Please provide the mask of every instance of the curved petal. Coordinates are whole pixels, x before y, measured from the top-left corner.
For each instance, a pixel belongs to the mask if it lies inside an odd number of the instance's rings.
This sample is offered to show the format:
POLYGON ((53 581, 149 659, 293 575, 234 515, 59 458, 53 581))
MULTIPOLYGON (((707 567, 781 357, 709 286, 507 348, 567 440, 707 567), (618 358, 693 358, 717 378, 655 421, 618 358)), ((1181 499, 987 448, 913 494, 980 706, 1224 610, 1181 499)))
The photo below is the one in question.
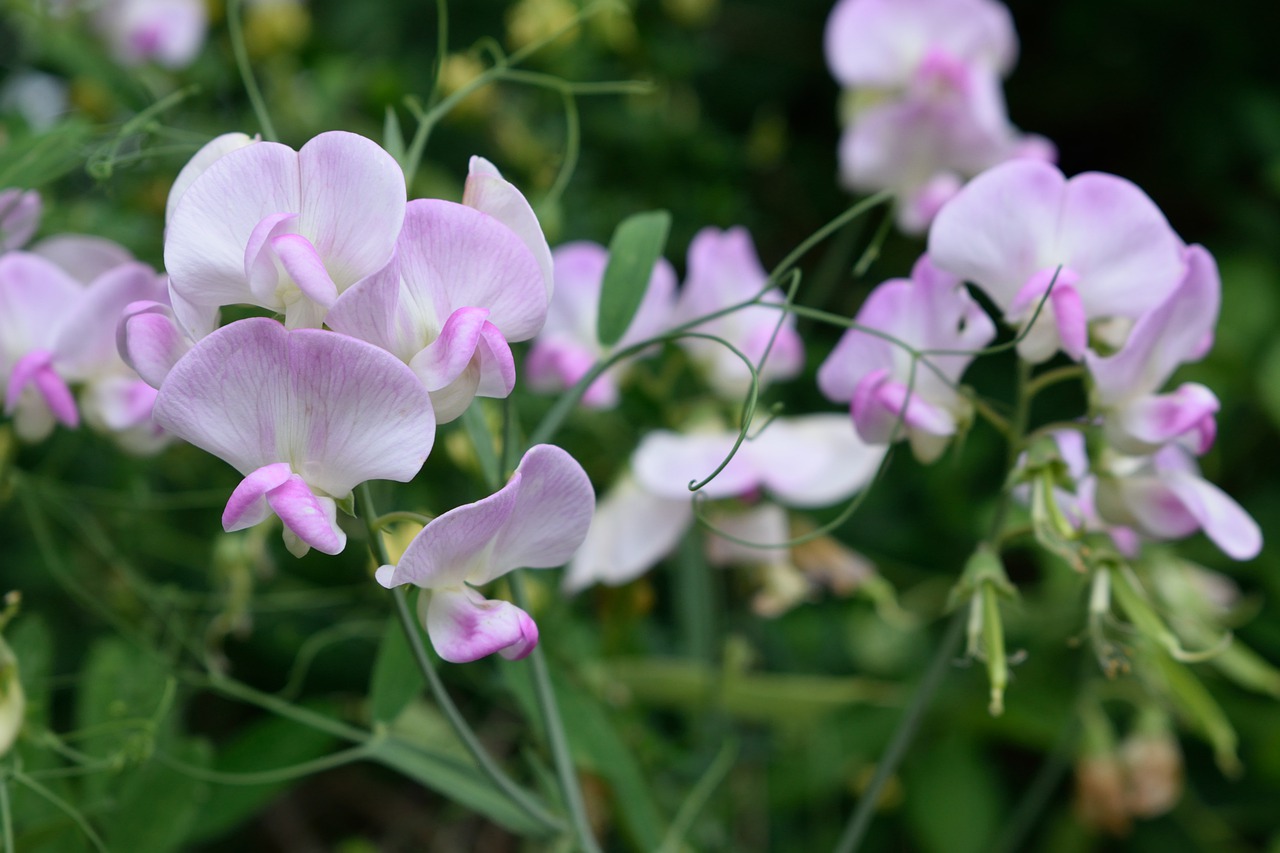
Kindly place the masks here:
POLYGON ((127 305, 140 301, 156 301, 164 298, 163 280, 148 265, 138 262, 131 262, 114 268, 95 279, 84 292, 83 296, 68 313, 55 341, 57 365, 65 377, 72 380, 83 380, 95 373, 100 373, 118 362, 117 329, 127 305))
POLYGON ((406 189, 403 172, 392 156, 373 141, 353 133, 333 131, 317 135, 297 152, 301 197, 301 208, 276 208, 280 210, 297 210, 299 233, 312 242, 339 292, 385 265, 392 254, 405 217, 406 189))
POLYGON ((201 147, 183 167, 176 177, 170 189, 166 203, 165 222, 171 221, 178 201, 191 183, 213 163, 225 154, 246 146, 258 140, 241 132, 232 132, 217 136, 201 147))
POLYGON ((1008 306, 1026 282, 1039 270, 1065 262, 1057 253, 1059 217, 1066 194, 1066 179, 1055 166, 1037 160, 1009 160, 978 175, 940 210, 930 229, 927 252, 937 267, 978 285, 1003 309, 1008 306))
POLYGON ((288 463, 281 462, 263 466, 249 473, 236 487, 229 498, 222 516, 223 529, 228 533, 254 526, 267 519, 272 511, 267 502, 267 493, 285 483, 293 474, 288 463))
MULTIPOLYGON (((1140 532, 1161 539, 1178 539, 1200 529, 1231 558, 1238 560, 1253 559, 1261 549, 1262 535, 1255 521, 1232 499, 1215 486, 1189 471, 1166 471, 1156 475, 1128 478, 1109 482, 1100 479, 1098 489, 1098 507, 1104 517, 1116 515, 1116 503, 1121 504, 1140 532), (1104 496, 1104 483, 1108 490, 1104 496)), ((1114 518, 1119 523, 1127 523, 1128 518, 1114 518)))
POLYGON ((1211 337, 1218 318, 1221 299, 1221 284, 1213 257, 1202 247, 1197 245, 1188 248, 1185 254, 1187 273, 1177 290, 1157 308, 1139 318, 1122 348, 1112 356, 1104 358, 1089 353, 1086 358, 1098 402, 1106 408, 1123 400, 1156 392, 1162 387, 1178 366, 1201 355, 1205 338, 1211 337))
POLYGON ((565 591, 572 594, 596 582, 612 586, 624 584, 640 576, 673 550, 693 520, 693 507, 690 498, 672 499, 659 496, 644 489, 629 475, 624 475, 600 501, 584 542, 570 563, 563 581, 565 591))
POLYGON ((495 539, 489 565, 468 575, 469 582, 480 585, 517 567, 550 568, 567 563, 586 537, 595 507, 595 494, 589 479, 577 461, 560 447, 541 444, 528 449, 512 479, 520 478, 514 506, 495 539))
POLYGON ((85 295, 84 287, 50 261, 28 252, 15 251, 0 254, 0 376, 8 375, 15 360, 33 349, 52 350, 59 328, 75 305, 85 295))
POLYGON ((429 325, 465 306, 488 308, 490 321, 511 341, 528 340, 544 326, 549 301, 533 255, 514 233, 491 217, 464 205, 433 199, 421 199, 410 202, 398 247, 402 276, 413 303, 422 303, 423 325, 429 325))
POLYGON ((295 474, 266 493, 266 502, 281 519, 287 530, 292 532, 301 542, 323 553, 334 555, 340 553, 345 547, 347 536, 336 523, 336 502, 331 498, 317 496, 302 478, 295 474))
POLYGON ((1080 277, 1079 290, 1090 318, 1117 315, 1135 318, 1165 301, 1184 276, 1183 245, 1153 201, 1131 181, 1101 172, 1076 175, 1067 184, 1062 202, 1057 259, 1050 259, 1050 264, 1067 263, 1080 277))
POLYGON ((400 304, 402 287, 398 254, 394 254, 387 265, 348 288, 337 299, 326 314, 325 322, 330 328, 347 335, 367 341, 392 353, 407 363, 420 350, 420 342, 406 330, 401 334, 400 304))
POLYGON ((449 588, 432 592, 425 613, 424 624, 434 648, 441 658, 452 663, 467 663, 497 652, 507 659, 518 660, 528 655, 537 644, 539 635, 536 624, 523 610, 506 601, 486 599, 475 590, 464 588, 449 588))
POLYGON ((479 382, 476 395, 495 398, 504 398, 510 395, 514 388, 516 377, 514 358, 509 345, 499 329, 491 323, 486 322, 481 329, 481 337, 476 350, 475 361, 479 370, 479 382))
POLYGON ((455 310, 447 319, 438 338, 415 356, 409 364, 430 392, 440 390, 455 380, 471 362, 480 340, 481 330, 490 313, 484 308, 466 307, 455 310))
MULTIPOLYGON (((1211 441, 1217 430, 1203 426, 1206 420, 1212 421, 1220 406, 1218 399, 1210 389, 1197 383, 1186 383, 1170 394, 1142 396, 1127 402, 1104 416, 1104 424, 1108 441, 1120 452, 1138 455, 1153 452, 1160 447, 1189 433, 1204 437, 1211 441)), ((1197 446, 1197 453, 1207 452, 1208 446, 1197 446)))
POLYGON ((176 435, 224 459, 245 474, 264 465, 285 461, 313 488, 340 498, 362 481, 372 479, 411 480, 432 448, 435 424, 427 392, 412 372, 392 355, 368 343, 335 333, 311 329, 287 331, 278 323, 266 318, 248 318, 221 328, 198 343, 169 373, 157 399, 154 415, 156 422, 176 435))
POLYGON ((126 306, 117 329, 116 344, 121 358, 152 388, 158 389, 174 365, 191 347, 191 343, 178 326, 173 311, 169 306, 157 301, 137 301, 126 306))
POLYGON ((474 574, 486 572, 490 561, 491 545, 511 514, 516 503, 522 477, 514 476, 503 488, 486 498, 451 509, 429 522, 412 540, 396 566, 382 566, 376 573, 377 582, 388 588, 409 583, 427 589, 437 590, 461 586, 474 574))
POLYGON ((489 215, 515 233, 531 252, 538 266, 549 299, 553 294, 554 281, 552 256, 543 231, 529 203, 516 187, 504 179, 492 163, 482 157, 472 156, 469 163, 469 173, 464 187, 463 204, 489 215))
POLYGON ((197 305, 261 304, 245 278, 245 250, 254 231, 266 216, 298 213, 302 203, 298 154, 286 146, 270 142, 261 142, 230 151, 210 164, 190 185, 177 202, 165 233, 165 266, 171 278, 171 287, 185 299, 197 305))
POLYGON ((12 251, 24 245, 34 234, 38 226, 42 208, 41 196, 35 191, 12 188, 0 191, 0 252, 12 251))

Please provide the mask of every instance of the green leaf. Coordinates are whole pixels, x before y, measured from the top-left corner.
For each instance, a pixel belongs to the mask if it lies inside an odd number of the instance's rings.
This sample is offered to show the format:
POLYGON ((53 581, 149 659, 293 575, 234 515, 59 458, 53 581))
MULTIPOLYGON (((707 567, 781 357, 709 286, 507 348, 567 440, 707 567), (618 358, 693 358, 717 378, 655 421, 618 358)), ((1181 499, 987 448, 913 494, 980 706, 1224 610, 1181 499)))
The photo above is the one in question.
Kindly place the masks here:
POLYGON ((385 111, 383 137, 383 147, 403 168, 405 164, 406 150, 402 129, 396 112, 393 106, 387 105, 385 111))
POLYGON ((407 639, 398 619, 392 616, 389 620, 374 663, 370 689, 370 711, 373 719, 388 724, 395 720, 412 699, 421 694, 425 686, 425 680, 414 659, 407 639))
POLYGON ((921 849, 929 853, 979 853, 988 849, 999 828, 1002 808, 998 787, 988 764, 972 742, 957 734, 925 749, 916 750, 917 757, 904 770, 905 787, 910 794, 905 801, 908 821, 921 849))
POLYGON ((630 324, 644 297, 652 271, 665 246, 671 222, 671 215, 666 211, 650 211, 632 215, 617 226, 611 239, 609 248, 610 256, 602 281, 597 330, 597 338, 603 346, 610 347, 620 340, 630 324))
MULTIPOLYGON (((135 853, 166 853, 184 848, 184 843, 208 797, 209 785, 204 782, 153 759, 126 776, 121 784, 116 808, 104 816, 104 838, 110 849, 135 853)), ((170 738, 163 748, 166 753, 187 764, 202 768, 210 763, 211 751, 207 744, 197 740, 170 738)))

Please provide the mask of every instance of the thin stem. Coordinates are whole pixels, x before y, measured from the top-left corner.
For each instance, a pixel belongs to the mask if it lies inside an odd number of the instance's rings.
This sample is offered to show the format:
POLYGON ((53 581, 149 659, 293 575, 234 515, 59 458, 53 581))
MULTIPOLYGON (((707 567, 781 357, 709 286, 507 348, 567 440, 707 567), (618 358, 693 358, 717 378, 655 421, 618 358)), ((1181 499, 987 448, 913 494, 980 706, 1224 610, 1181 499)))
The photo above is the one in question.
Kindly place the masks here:
POLYGON ((7 776, 0 774, 0 825, 3 829, 4 853, 15 853, 16 849, 11 812, 7 776))
POLYGON ((1023 847, 1023 842, 1046 807, 1071 763, 1071 746, 1075 738, 1076 726, 1074 720, 1069 720, 1059 736, 1048 759, 1043 763, 1010 818, 1005 822, 1003 830, 995 843, 990 849, 996 853, 1014 853, 1023 847))
POLYGON ((954 614, 950 624, 909 706, 903 716, 881 760, 877 765, 872 779, 859 801, 836 848, 836 853, 852 853, 857 850, 870 824, 883 789, 905 756, 908 747, 914 738, 917 729, 943 680, 949 665, 959 649, 967 621, 967 613, 962 609, 954 614))
MULTIPOLYGON (((450 697, 423 642, 403 586, 397 586, 392 591, 397 616, 408 641, 415 660, 430 688, 438 706, 445 715, 453 729, 480 769, 498 789, 531 817, 548 828, 563 829, 562 823, 538 803, 506 774, 493 760, 450 697)), ((389 558, 373 520, 376 515, 367 481, 360 486, 360 500, 373 554, 379 564, 389 564, 389 558)))
POLYGON ((448 51, 448 10, 446 0, 436 0, 435 4, 437 13, 437 52, 434 65, 433 74, 432 89, 428 99, 428 104, 435 104, 440 97, 442 77, 448 51))
POLYGON ((270 770, 250 772, 229 772, 213 770, 186 762, 161 752, 154 753, 160 763, 181 774, 200 781, 226 785, 265 785, 294 780, 356 762, 371 757, 376 743, 371 739, 365 743, 319 758, 289 766, 270 770))
POLYGON ((1084 374, 1084 366, 1076 364, 1071 364, 1049 370, 1031 379, 1026 386, 1026 395, 1032 399, 1042 391, 1056 383, 1081 378, 1084 374))
POLYGON ((243 0, 229 0, 227 7, 227 23, 235 61, 250 102, 261 127, 263 136, 267 141, 278 142, 279 139, 254 75, 249 59, 242 26, 242 14, 243 0))
MULTIPOLYGON (((536 645, 529 657, 537 701, 542 714, 561 787, 581 849, 587 853, 600 853, 600 848, 590 827, 581 788, 559 711, 542 646, 536 645)), ((529 607, 521 569, 507 575, 516 605, 525 611, 529 607)))
POLYGON ((69 803, 31 777, 20 771, 15 770, 11 773, 13 779, 47 801, 68 816, 81 832, 100 853, 109 853, 109 850, 82 814, 69 803))
POLYGON ((723 745, 715 758, 680 807, 664 837, 659 853, 678 853, 682 848, 682 840, 688 833, 695 819, 734 764, 738 751, 738 744, 732 740, 728 740, 723 745))

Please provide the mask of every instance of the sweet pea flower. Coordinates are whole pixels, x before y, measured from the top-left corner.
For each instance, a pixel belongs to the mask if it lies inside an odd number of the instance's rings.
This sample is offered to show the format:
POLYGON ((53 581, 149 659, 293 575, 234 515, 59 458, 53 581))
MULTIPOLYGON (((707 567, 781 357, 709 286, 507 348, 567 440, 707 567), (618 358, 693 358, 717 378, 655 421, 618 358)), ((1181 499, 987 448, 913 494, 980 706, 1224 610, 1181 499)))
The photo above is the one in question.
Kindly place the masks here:
POLYGON ((853 106, 839 145, 840 174, 844 185, 853 191, 892 191, 899 201, 896 210, 899 227, 907 233, 922 233, 942 205, 959 190, 965 180, 998 163, 1015 157, 1032 156, 1053 160, 1057 155, 1046 139, 1022 135, 1008 119, 1000 79, 1012 67, 1018 46, 1008 9, 990 0, 845 0, 836 5, 828 21, 825 39, 827 60, 834 76, 848 91, 847 103, 853 106))
POLYGON ((198 54, 205 38, 208 14, 203 0, 103 0, 94 17, 95 27, 108 44, 117 61, 130 66, 153 62, 170 69, 180 69, 190 64, 198 54))
POLYGON ((354 134, 334 131, 317 136, 297 151, 272 141, 246 144, 215 157, 177 197, 165 233, 165 262, 177 299, 204 313, 218 306, 244 303, 260 306, 284 314, 287 327, 319 327, 338 296, 354 283, 382 269, 391 258, 404 219, 405 177, 393 158, 372 141, 354 134))
MULTIPOLYGON (((602 501, 588 536, 565 576, 565 590, 574 592, 598 581, 611 585, 626 583, 644 573, 673 549, 695 518, 689 485, 710 475, 730 453, 739 433, 726 431, 681 433, 657 431, 646 436, 632 456, 630 470, 602 501)), ((759 435, 742 443, 729 463, 699 491, 709 499, 758 498, 762 492, 786 505, 802 508, 823 507, 844 499, 866 486, 876 472, 886 449, 863 444, 840 414, 822 414, 773 420, 759 435)))
POLYGON ((1161 305, 1138 319, 1122 349, 1106 358, 1088 351, 1084 358, 1093 382, 1093 403, 1102 414, 1107 442, 1123 454, 1140 455, 1155 452, 1159 447, 1185 436, 1192 437, 1196 454, 1207 452, 1216 434, 1215 414, 1220 404, 1212 391, 1199 383, 1185 383, 1169 394, 1156 394, 1180 364, 1201 357, 1211 343, 1219 312, 1221 285, 1214 259, 1202 246, 1191 246, 1186 250, 1187 274, 1178 289, 1161 305))
POLYGON ((418 611, 432 644, 442 659, 456 663, 469 662, 496 652, 513 661, 527 656, 538 643, 538 627, 527 613, 509 602, 487 599, 473 587, 482 586, 517 568, 552 568, 565 563, 581 545, 591 522, 595 501, 592 485, 579 464, 565 451, 549 444, 531 447, 506 485, 493 495, 449 511, 430 521, 409 545, 397 564, 380 566, 375 577, 387 589, 411 583, 426 591, 419 598, 418 611))
POLYGON ((1011 17, 1006 6, 991 0, 841 0, 834 6, 827 23, 824 40, 827 62, 834 76, 844 87, 895 88, 906 86, 924 65, 945 60, 985 68, 998 75, 1006 74, 1016 59, 1017 41, 1011 17))
POLYGON ((135 260, 131 252, 121 245, 109 239, 91 235, 71 233, 54 235, 39 241, 30 247, 30 252, 56 264, 63 271, 81 283, 87 285, 102 274, 135 260))
POLYGON ((165 222, 172 220, 178 202, 187 189, 211 165, 226 154, 261 140, 239 132, 229 132, 215 137, 200 148, 182 168, 171 186, 166 202, 165 222))
POLYGON ((994 167, 971 181, 954 199, 944 205, 929 230, 929 255, 937 267, 979 285, 1003 311, 1008 321, 1022 327, 1043 301, 1043 308, 1017 349, 1030 362, 1043 362, 1060 349, 1079 362, 1089 345, 1090 323, 1117 318, 1135 320, 1164 301, 1180 283, 1185 272, 1182 243, 1152 200, 1128 180, 1102 173, 1085 173, 1068 180, 1054 165, 1024 158, 994 167))
POLYGON ((38 193, 33 190, 24 191, 20 189, 12 188, 0 191, 0 252, 7 252, 22 247, 30 239, 37 229, 42 209, 42 201, 38 193))
MULTIPOLYGON (((596 335, 602 280, 609 259, 608 250, 595 242, 579 241, 557 247, 553 253, 555 285, 545 324, 535 340, 526 361, 526 377, 531 387, 538 391, 558 392, 573 386, 598 361, 608 356, 609 350, 600 345, 596 335)), ((612 349, 623 349, 660 333, 670 326, 670 316, 675 306, 676 272, 665 259, 659 258, 650 276, 642 302, 623 336, 612 349)), ((611 408, 617 404, 619 395, 617 383, 612 371, 601 375, 589 386, 582 398, 583 405, 593 408, 611 408)))
POLYGON ((465 205, 433 198, 410 201, 394 257, 382 270, 358 282, 334 302, 326 320, 333 329, 384 348, 408 364, 430 392, 438 420, 443 424, 459 416, 476 396, 506 397, 515 385, 515 366, 509 342, 531 339, 545 323, 549 296, 538 262, 521 237, 494 217, 465 205))
MULTIPOLYGON (((4 411, 14 417, 18 433, 27 440, 38 440, 48 435, 56 421, 73 428, 80 424, 80 412, 70 386, 90 383, 119 374, 124 368, 115 353, 115 319, 129 302, 156 297, 161 286, 155 273, 145 264, 128 262, 102 273, 86 286, 51 261, 32 253, 17 251, 0 255, 0 374, 4 379, 4 411)), ((98 425, 107 425, 119 411, 109 413, 115 397, 94 397, 95 408, 101 408, 98 425)), ((145 422, 148 401, 134 400, 130 405, 129 426, 145 422)))
MULTIPOLYGON (((817 379, 821 392, 832 402, 847 402, 858 433, 864 441, 880 445, 894 440, 900 424, 917 458, 930 463, 942 453, 950 439, 970 417, 970 405, 954 387, 973 357, 965 354, 932 355, 916 365, 912 376, 912 356, 906 349, 879 336, 855 328, 847 331, 818 370, 817 379)), ((916 349, 979 350, 994 338, 994 324, 970 296, 959 279, 938 269, 927 254, 916 261, 911 278, 886 281, 870 293, 854 320, 858 326, 878 331, 916 349)))
POLYGON ((289 330, 268 318, 250 318, 222 327, 200 341, 168 372, 155 403, 154 418, 163 428, 233 465, 244 477, 231 495, 221 519, 228 533, 255 525, 275 513, 285 525, 284 541, 291 552, 300 557, 313 547, 329 555, 341 552, 347 537, 336 523, 337 501, 346 500, 358 483, 376 478, 407 482, 420 470, 434 442, 435 422, 428 394, 408 367, 380 348, 338 333, 309 329, 289 330))
MULTIPOLYGON (((673 325, 679 325, 757 296, 767 283, 768 277, 757 255, 749 233, 742 226, 723 230, 708 226, 697 233, 689 247, 686 279, 674 312, 673 325)), ((758 365, 760 383, 797 376, 804 364, 803 344, 795 328, 794 316, 783 317, 779 328, 780 310, 758 305, 742 309, 698 325, 694 331, 723 338, 758 365), (777 334, 767 361, 759 365, 776 328, 777 334)), ((739 399, 749 389, 750 373, 745 364, 722 344, 701 338, 684 338, 679 342, 702 369, 715 392, 731 399, 739 399)), ((781 303, 784 296, 779 288, 772 288, 762 297, 763 301, 781 303)))
POLYGON ((1170 443, 1148 457, 1130 457, 1107 453, 1099 467, 1095 498, 1098 514, 1108 522, 1127 526, 1155 540, 1179 539, 1201 530, 1228 556, 1236 560, 1250 560, 1258 554, 1262 546, 1261 531, 1256 523, 1243 508, 1219 488, 1200 477, 1192 454, 1178 443, 1170 443))

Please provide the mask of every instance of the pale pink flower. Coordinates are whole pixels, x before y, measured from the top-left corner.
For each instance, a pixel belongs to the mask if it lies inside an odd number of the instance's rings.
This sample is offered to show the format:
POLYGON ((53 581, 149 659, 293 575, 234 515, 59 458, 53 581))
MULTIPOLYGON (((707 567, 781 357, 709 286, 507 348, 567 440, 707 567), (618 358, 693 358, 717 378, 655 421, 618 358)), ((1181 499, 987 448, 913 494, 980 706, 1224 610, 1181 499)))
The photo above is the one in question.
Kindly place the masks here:
MULTIPOLYGON (((602 279, 609 260, 608 249, 596 243, 580 241, 557 247, 553 252, 555 285, 545 324, 535 340, 526 361, 526 379, 534 390, 556 392, 573 386, 595 363, 608 356, 610 349, 622 349, 657 335, 669 328, 675 299, 676 273, 669 263, 660 257, 648 281, 643 300, 622 338, 611 348, 603 348, 596 337, 602 279)), ((592 408, 611 408, 618 403, 618 387, 613 370, 598 377, 582 396, 582 404, 592 408)))
POLYGON ((469 172, 465 183, 462 203, 494 218, 513 231, 527 246, 537 262, 550 300, 554 284, 552 255, 544 233, 530 204, 516 186, 505 180, 497 168, 485 158, 474 156, 469 160, 469 172))
POLYGON ((440 423, 459 417, 475 396, 506 397, 515 385, 515 366, 509 343, 530 339, 543 327, 550 295, 535 255, 520 236, 497 219, 474 208, 442 199, 410 201, 394 257, 383 269, 355 284, 334 302, 326 320, 333 329, 383 347, 409 365, 429 391, 440 423))
POLYGON ((980 286, 1004 312, 1006 321, 1023 327, 1044 299, 1042 311, 1019 345, 1019 351, 1028 361, 1043 362, 1060 349, 1079 361, 1089 346, 1090 324, 1116 318, 1135 320, 1167 299, 1184 276, 1183 245, 1153 201, 1128 180, 1102 173, 1085 173, 1068 180, 1054 165, 1027 159, 1004 163, 975 178, 940 211, 929 232, 929 256, 937 267, 980 286))
POLYGON ((235 148, 211 160, 178 196, 165 231, 165 263, 172 280, 176 308, 183 302, 203 316, 218 306, 245 303, 282 313, 289 328, 321 326, 328 309, 350 285, 382 269, 391 258, 405 215, 405 175, 391 156, 370 140, 345 132, 328 132, 315 137, 297 152, 279 143, 260 142, 235 148))
POLYGON ((370 479, 410 480, 419 471, 434 442, 435 422, 428 393, 406 365, 376 346, 337 333, 309 329, 289 330, 268 318, 252 318, 232 323, 205 337, 168 372, 155 403, 154 418, 165 429, 228 462, 245 477, 230 496, 221 521, 228 532, 258 524, 274 513, 284 522, 286 546, 299 557, 312 547, 330 555, 342 551, 347 537, 336 522, 337 501, 347 499, 356 485, 370 479))
POLYGON ((443 659, 457 663, 472 661, 496 652, 509 659, 524 658, 538 642, 538 628, 529 614, 507 601, 486 599, 475 587, 483 586, 517 568, 551 568, 564 564, 581 545, 591 521, 595 500, 591 483, 579 464, 566 452, 549 444, 531 447, 506 485, 493 495, 449 511, 432 520, 409 545, 397 564, 379 567, 376 580, 387 588, 411 583, 425 590, 419 599, 419 613, 433 646, 443 659))
POLYGON ((208 21, 205 3, 200 0, 103 0, 94 16, 95 27, 106 41, 117 61, 130 66, 151 62, 172 69, 182 69, 194 60, 203 45, 208 21))
POLYGON ((38 193, 32 190, 11 188, 0 191, 0 252, 5 252, 20 248, 28 242, 37 229, 42 209, 42 200, 38 193))
POLYGON ((1104 431, 1109 444, 1121 452, 1132 455, 1152 453, 1161 446, 1186 436, 1192 439, 1197 455, 1208 451, 1216 434, 1215 414, 1220 404, 1212 391, 1199 383, 1185 383, 1171 393, 1157 394, 1180 364, 1200 358, 1211 344, 1221 302, 1221 284, 1213 258, 1202 246, 1192 246, 1186 250, 1187 272, 1183 282, 1164 303, 1138 319, 1121 350, 1106 358, 1087 351, 1084 358, 1093 382, 1093 402, 1102 415, 1104 431))
POLYGON ((853 328, 846 332, 817 372, 818 387, 830 401, 850 403, 850 411, 859 435, 867 442, 879 444, 907 437, 917 458, 928 463, 939 457, 957 430, 971 418, 970 405, 955 387, 973 357, 964 352, 982 349, 995 335, 994 325, 957 278, 936 268, 928 255, 920 257, 909 279, 893 279, 878 286, 866 299, 854 320, 858 326, 878 331, 889 338, 853 328), (888 337, 919 350, 956 350, 951 354, 926 356, 931 367, 919 360, 912 371, 912 354, 888 337))

